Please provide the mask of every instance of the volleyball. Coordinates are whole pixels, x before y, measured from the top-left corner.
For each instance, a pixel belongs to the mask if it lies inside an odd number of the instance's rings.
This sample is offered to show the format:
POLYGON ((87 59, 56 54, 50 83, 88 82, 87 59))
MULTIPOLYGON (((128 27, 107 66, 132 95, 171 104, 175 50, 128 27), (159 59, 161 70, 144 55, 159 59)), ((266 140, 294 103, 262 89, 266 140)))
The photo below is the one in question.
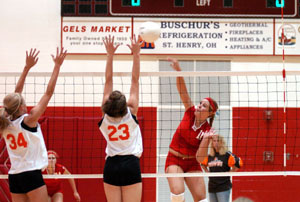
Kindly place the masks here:
POLYGON ((154 42, 155 41, 159 38, 161 30, 160 31, 160 27, 158 23, 150 22, 152 21, 149 21, 142 23, 140 27, 139 28, 139 34, 144 41, 150 43, 154 42))

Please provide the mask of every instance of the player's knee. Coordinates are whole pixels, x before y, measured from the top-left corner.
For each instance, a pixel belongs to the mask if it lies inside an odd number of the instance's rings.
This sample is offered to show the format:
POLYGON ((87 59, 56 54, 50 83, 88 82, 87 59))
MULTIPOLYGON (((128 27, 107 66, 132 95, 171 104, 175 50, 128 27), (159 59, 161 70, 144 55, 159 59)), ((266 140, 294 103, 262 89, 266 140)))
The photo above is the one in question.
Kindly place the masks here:
POLYGON ((199 201, 200 202, 208 202, 208 200, 206 198, 199 201))
POLYGON ((184 193, 179 194, 175 194, 171 193, 171 202, 184 202, 185 201, 184 197, 184 193))

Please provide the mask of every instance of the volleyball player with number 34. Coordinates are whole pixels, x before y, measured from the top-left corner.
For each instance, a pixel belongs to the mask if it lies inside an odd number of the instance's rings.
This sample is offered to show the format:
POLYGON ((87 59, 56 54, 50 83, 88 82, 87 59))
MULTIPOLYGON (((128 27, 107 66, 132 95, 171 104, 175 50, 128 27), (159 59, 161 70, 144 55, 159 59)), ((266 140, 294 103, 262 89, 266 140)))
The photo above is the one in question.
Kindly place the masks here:
POLYGON ((106 153, 106 159, 103 176, 104 184, 104 189, 106 196, 108 202, 140 202, 142 193, 142 185, 140 165, 140 161, 139 159, 142 154, 143 150, 141 131, 136 116, 138 111, 139 101, 139 86, 140 64, 140 49, 143 42, 139 42, 135 35, 131 40, 131 45, 126 45, 131 49, 133 56, 133 65, 131 82, 130 95, 127 103, 124 94, 118 90, 113 91, 113 56, 119 45, 114 45, 114 37, 108 36, 103 41, 106 47, 107 55, 104 92, 103 96, 102 107, 103 117, 98 124, 99 128, 107 142, 106 153))
POLYGON ((66 56, 66 51, 62 49, 57 48, 56 56, 52 56, 55 65, 46 90, 37 105, 27 112, 27 107, 24 99, 21 94, 24 86, 25 80, 30 69, 37 63, 39 51, 33 50, 31 49, 29 55, 26 51, 26 64, 15 88, 15 92, 6 95, 3 101, 3 108, 1 109, 0 122, 0 131, 5 140, 11 164, 8 177, 10 190, 13 202, 25 201, 36 202, 48 202, 47 190, 42 175, 42 169, 47 167, 48 163, 47 152, 41 129, 38 123, 39 118, 45 111, 54 91, 61 66, 66 56))

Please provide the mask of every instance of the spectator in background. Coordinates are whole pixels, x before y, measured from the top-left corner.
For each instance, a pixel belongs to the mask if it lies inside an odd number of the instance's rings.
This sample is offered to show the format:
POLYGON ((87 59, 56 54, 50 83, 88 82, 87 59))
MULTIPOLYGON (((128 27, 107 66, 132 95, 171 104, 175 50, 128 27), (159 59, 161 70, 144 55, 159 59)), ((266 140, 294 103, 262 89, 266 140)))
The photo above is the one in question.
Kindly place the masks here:
MULTIPOLYGON (((56 179, 50 178, 52 179, 44 179, 45 183, 47 187, 48 194, 48 198, 49 202, 63 202, 63 200, 62 179, 56 179)), ((56 175, 70 175, 71 173, 62 165, 57 163, 57 159, 59 158, 58 154, 54 151, 50 150, 48 150, 48 166, 43 172, 43 174, 56 175)), ((73 191, 74 198, 79 202, 81 199, 76 187, 75 180, 72 178, 68 179, 68 180, 73 191)))
MULTIPOLYGON (((214 136, 212 141, 210 144, 209 155, 205 158, 201 164, 203 168, 206 172, 234 172, 238 171, 243 164, 242 160, 229 151, 223 136, 218 135, 214 136)), ((231 180, 229 175, 224 177, 209 177, 208 189, 210 202, 229 202, 230 194, 232 186, 231 180)))

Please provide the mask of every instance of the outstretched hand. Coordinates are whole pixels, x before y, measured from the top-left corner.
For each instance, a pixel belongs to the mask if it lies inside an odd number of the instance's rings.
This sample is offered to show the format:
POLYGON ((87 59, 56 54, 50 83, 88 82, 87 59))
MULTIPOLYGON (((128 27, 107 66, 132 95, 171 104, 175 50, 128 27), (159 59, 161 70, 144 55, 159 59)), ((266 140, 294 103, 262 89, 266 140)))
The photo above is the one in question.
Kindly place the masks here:
POLYGON ((141 47, 144 42, 145 41, 140 41, 140 43, 138 39, 140 38, 139 36, 137 37, 134 35, 131 39, 131 45, 127 44, 127 45, 130 49, 132 52, 132 54, 139 54, 140 52, 141 47))
POLYGON ((37 57, 40 52, 40 51, 35 50, 37 49, 32 49, 31 47, 29 54, 28 55, 28 51, 26 51, 26 63, 25 68, 28 68, 28 70, 35 65, 38 61, 38 57, 37 57))
POLYGON ((51 55, 53 60, 55 64, 56 65, 61 66, 67 54, 67 50, 64 50, 63 46, 59 51, 59 49, 57 46, 56 56, 52 55, 51 55))
POLYGON ((114 45, 114 36, 109 35, 109 37, 106 36, 104 40, 103 41, 104 44, 108 55, 114 55, 115 52, 120 45, 121 44, 114 45))
POLYGON ((172 63, 170 65, 174 70, 178 71, 181 71, 181 69, 179 65, 179 63, 177 59, 168 57, 167 60, 172 63))
POLYGON ((28 55, 28 51, 26 51, 26 59, 25 66, 21 75, 19 78, 15 88, 15 92, 20 94, 22 93, 25 81, 26 78, 28 73, 33 66, 37 63, 38 59, 38 57, 37 57, 40 51, 35 50, 37 49, 32 49, 31 47, 29 54, 28 55))

